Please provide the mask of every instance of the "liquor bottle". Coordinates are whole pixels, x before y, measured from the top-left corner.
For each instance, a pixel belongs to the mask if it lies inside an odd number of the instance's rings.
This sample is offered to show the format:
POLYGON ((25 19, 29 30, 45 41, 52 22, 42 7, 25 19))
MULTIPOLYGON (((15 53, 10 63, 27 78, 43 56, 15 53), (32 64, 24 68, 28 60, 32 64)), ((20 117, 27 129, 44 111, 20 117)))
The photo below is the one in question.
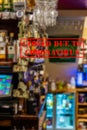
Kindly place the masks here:
POLYGON ((51 85, 51 91, 56 91, 56 84, 54 80, 52 80, 51 85))
POLYGON ((0 60, 6 60, 6 48, 5 43, 0 43, 0 60))
POLYGON ((11 7, 11 3, 10 0, 4 0, 3 5, 4 11, 10 11, 11 7))
POLYGON ((16 13, 14 9, 14 0, 10 0, 10 8, 11 6, 10 11, 10 18, 12 19, 16 19, 16 13))
POLYGON ((5 32, 2 32, 2 41, 5 42, 6 34, 5 32))
POLYGON ((3 0, 0 0, 0 11, 3 11, 3 0))
POLYGON ((15 53, 14 40, 13 41, 14 33, 10 33, 10 41, 8 41, 7 48, 7 59, 11 61, 13 61, 15 53))
POLYGON ((6 50, 6 60, 8 60, 8 46, 10 45, 9 41, 9 37, 7 36, 5 36, 5 40, 6 50))
POLYGON ((10 11, 14 12, 13 11, 13 0, 10 0, 10 11))
POLYGON ((75 77, 71 77, 70 81, 71 87, 71 88, 75 88, 76 84, 75 79, 75 77))
POLYGON ((0 60, 4 60, 5 62, 6 58, 6 44, 4 40, 4 39, 6 36, 6 34, 4 33, 2 33, 2 39, 0 39, 1 40, 0 47, 0 60))
POLYGON ((14 33, 10 33, 10 44, 13 45, 14 41, 14 33))
POLYGON ((36 115, 37 113, 37 99, 36 99, 34 94, 33 91, 30 91, 29 95, 29 99, 27 101, 27 114, 32 115, 36 115))
POLYGON ((10 17, 10 11, 11 7, 10 0, 4 0, 3 2, 3 6, 2 19, 9 19, 10 17))

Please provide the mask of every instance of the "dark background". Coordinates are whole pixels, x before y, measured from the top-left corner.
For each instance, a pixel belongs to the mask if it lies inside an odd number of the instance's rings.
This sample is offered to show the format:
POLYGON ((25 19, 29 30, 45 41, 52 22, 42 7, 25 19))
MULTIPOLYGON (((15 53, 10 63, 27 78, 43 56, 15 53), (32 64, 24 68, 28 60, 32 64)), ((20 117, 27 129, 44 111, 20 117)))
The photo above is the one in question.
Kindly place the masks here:
POLYGON ((78 9, 82 10, 80 9, 86 10, 87 8, 87 0, 58 0, 57 8, 59 9, 63 9, 61 10, 66 9, 71 9, 80 10, 78 9))

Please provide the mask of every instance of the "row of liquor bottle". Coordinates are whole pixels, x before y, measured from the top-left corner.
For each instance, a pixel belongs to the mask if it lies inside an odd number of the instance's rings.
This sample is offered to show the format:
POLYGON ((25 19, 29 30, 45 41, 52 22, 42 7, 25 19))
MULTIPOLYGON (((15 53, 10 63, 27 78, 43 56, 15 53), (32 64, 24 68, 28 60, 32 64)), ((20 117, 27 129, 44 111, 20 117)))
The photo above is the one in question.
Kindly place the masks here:
POLYGON ((25 4, 26 4, 25 0, 0 0, 0 11, 16 11, 15 5, 17 8, 20 8, 20 4, 22 9, 23 6, 25 9, 25 4))
MULTIPOLYGON (((17 89, 14 89, 13 91, 13 95, 14 97, 23 98, 21 99, 25 98, 26 100, 26 108, 26 113, 30 115, 37 115, 38 107, 42 105, 46 94, 47 92, 48 85, 49 79, 46 75, 43 74, 45 73, 44 70, 43 65, 40 65, 41 69, 40 67, 41 70, 37 72, 36 70, 33 75, 33 73, 31 73, 32 70, 31 69, 24 73, 19 73, 19 80, 18 84, 17 89), (42 71, 43 71, 43 73, 39 73, 42 71)), ((25 111, 24 109, 21 109, 20 112, 23 113, 21 112, 25 111)), ((22 108, 24 108, 23 105, 22 103, 22 108)))
MULTIPOLYGON (((13 32, 9 34, 9 37, 7 33, 8 32, 1 32, 0 35, 0 61, 5 61, 5 62, 9 61, 18 63, 13 66, 13 70, 14 72, 18 72, 23 71, 23 72, 27 71, 29 63, 30 64, 34 64, 38 65, 39 64, 44 63, 44 58, 36 58, 32 57, 34 58, 28 58, 30 57, 22 59, 19 57, 21 56, 20 51, 20 38, 19 40, 15 40, 14 38, 14 34, 13 32)), ((0 66, 2 64, 1 62, 0 66)))
POLYGON ((16 53, 17 49, 16 46, 17 48, 16 44, 17 46, 17 42, 18 41, 14 40, 14 34, 12 31, 9 35, 9 36, 4 32, 0 34, 0 60, 3 61, 13 61, 17 59, 15 59, 17 55, 17 51, 16 53))
POLYGON ((42 95, 45 95, 47 93, 48 89, 48 81, 49 81, 47 76, 44 76, 45 71, 44 71, 43 67, 41 70, 37 72, 38 71, 34 71, 34 73, 31 73, 31 70, 33 72, 30 68, 30 72, 29 70, 25 72, 24 71, 24 75, 23 73, 19 73, 19 81, 18 86, 16 90, 14 90, 13 95, 15 97, 20 97, 29 98, 29 92, 32 91, 35 93, 42 95), (21 92, 22 90, 22 94, 21 92))

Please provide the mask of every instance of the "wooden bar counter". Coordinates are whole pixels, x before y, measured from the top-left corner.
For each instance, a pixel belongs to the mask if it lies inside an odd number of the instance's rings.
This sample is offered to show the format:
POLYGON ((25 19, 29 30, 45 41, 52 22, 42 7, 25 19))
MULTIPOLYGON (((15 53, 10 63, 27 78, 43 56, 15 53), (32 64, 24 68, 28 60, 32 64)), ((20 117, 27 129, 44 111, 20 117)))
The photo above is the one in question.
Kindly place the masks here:
POLYGON ((13 130, 15 126, 17 130, 18 129, 22 129, 21 130, 23 129, 23 127, 28 130, 38 130, 38 116, 28 115, 25 114, 21 115, 12 115, 14 116, 10 115, 0 115, 0 127, 7 127, 5 128, 9 127, 11 127, 9 128, 13 130))

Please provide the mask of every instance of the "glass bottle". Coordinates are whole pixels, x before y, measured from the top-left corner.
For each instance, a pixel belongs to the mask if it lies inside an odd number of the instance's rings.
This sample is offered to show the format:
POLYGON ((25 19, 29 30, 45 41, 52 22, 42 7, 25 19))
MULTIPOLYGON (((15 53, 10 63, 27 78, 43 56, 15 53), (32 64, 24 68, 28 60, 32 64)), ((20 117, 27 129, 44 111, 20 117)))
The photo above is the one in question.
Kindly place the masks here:
POLYGON ((5 11, 10 11, 11 7, 11 1, 9 0, 4 0, 3 4, 4 10, 5 11))
POLYGON ((0 11, 3 11, 3 0, 0 0, 0 11))
MULTIPOLYGON (((6 44, 4 40, 3 38, 3 40, 0 44, 0 60, 1 60, 5 61, 6 59, 6 44)), ((4 32, 2 37, 6 37, 6 34, 4 32)))
POLYGON ((0 60, 6 60, 6 47, 4 43, 0 44, 0 60))
POLYGON ((7 56, 7 60, 9 61, 13 61, 14 53, 14 45, 11 45, 14 43, 10 43, 9 37, 6 37, 6 44, 7 56))
POLYGON ((51 91, 56 91, 56 84, 54 80, 52 80, 51 85, 51 91))
POLYGON ((75 88, 76 84, 75 79, 75 77, 71 77, 70 82, 72 88, 75 88))
POLYGON ((12 61, 13 61, 15 53, 14 38, 14 33, 10 33, 10 39, 8 47, 8 59, 12 61))
POLYGON ((37 113, 37 100, 33 91, 30 91, 29 94, 29 99, 27 101, 27 113, 31 115, 36 115, 37 113))
POLYGON ((13 11, 13 0, 10 0, 10 11, 13 11))
POLYGON ((12 19, 16 19, 16 12, 14 8, 14 0, 11 0, 10 7, 10 18, 12 19))
POLYGON ((10 0, 3 0, 3 6, 2 19, 9 19, 10 17, 10 8, 11 10, 10 0))
POLYGON ((8 54, 9 56, 8 52, 8 48, 10 44, 9 41, 9 37, 7 35, 5 38, 6 50, 6 58, 8 61, 8 54))
POLYGON ((2 36, 3 42, 5 42, 6 37, 6 33, 4 32, 3 31, 2 36))
POLYGON ((13 45, 14 41, 14 33, 10 33, 10 44, 13 45))

